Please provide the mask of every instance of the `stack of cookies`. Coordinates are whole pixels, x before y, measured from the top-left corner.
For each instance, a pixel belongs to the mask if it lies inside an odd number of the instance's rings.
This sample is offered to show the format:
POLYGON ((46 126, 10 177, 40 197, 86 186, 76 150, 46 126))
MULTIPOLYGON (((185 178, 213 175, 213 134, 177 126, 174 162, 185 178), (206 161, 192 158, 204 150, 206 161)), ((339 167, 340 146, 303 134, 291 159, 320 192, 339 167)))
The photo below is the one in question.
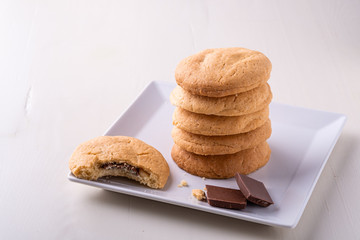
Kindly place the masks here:
POLYGON ((172 92, 170 98, 172 104, 176 106, 173 116, 173 126, 172 136, 175 143, 171 153, 173 159, 179 167, 193 175, 209 178, 228 178, 233 177, 235 173, 248 174, 265 165, 269 160, 271 151, 266 140, 271 136, 271 123, 269 117, 269 104, 272 99, 271 89, 267 82, 270 76, 271 68, 271 63, 267 57, 259 52, 241 48, 223 48, 219 49, 208 49, 183 59, 176 68, 175 77, 178 85, 172 92))

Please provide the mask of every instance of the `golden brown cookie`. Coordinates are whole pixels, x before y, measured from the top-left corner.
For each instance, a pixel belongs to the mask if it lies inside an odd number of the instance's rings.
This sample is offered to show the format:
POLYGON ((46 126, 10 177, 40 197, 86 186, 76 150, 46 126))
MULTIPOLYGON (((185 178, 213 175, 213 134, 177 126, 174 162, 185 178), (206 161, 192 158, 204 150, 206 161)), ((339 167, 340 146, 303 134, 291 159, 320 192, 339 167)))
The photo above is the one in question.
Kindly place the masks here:
POLYGON ((220 48, 216 49, 208 49, 186 58, 181 61, 176 68, 175 73, 175 77, 178 84, 184 89, 194 94, 212 97, 222 97, 250 90, 264 83, 269 79, 272 66, 270 60, 263 54, 259 52, 243 48, 220 48))
POLYGON ((272 93, 269 85, 265 83, 251 90, 233 95, 222 97, 210 97, 195 95, 185 90, 178 86, 173 90, 170 96, 170 100, 173 105, 180 107, 184 109, 192 112, 210 115, 229 116, 237 116, 252 113, 260 110, 266 107, 271 102, 272 98, 272 93))
POLYGON ((177 165, 188 173, 202 177, 209 178, 231 178, 237 173, 244 174, 248 174, 262 167, 268 162, 271 152, 270 148, 267 142, 263 142, 256 147, 244 150, 234 154, 209 156, 197 155, 184 150, 174 143, 171 153, 171 156, 177 165))
POLYGON ((152 188, 163 188, 167 181, 169 174, 169 167, 166 161, 160 152, 151 146, 138 139, 125 136, 101 136, 80 144, 75 150, 70 158, 69 165, 71 171, 76 177, 89 180, 95 180, 104 176, 122 176, 139 182, 152 188))
POLYGON ((261 143, 265 141, 270 137, 272 132, 270 118, 263 125, 256 129, 248 132, 233 135, 219 136, 207 136, 190 133, 176 127, 173 128, 172 133, 172 137, 175 143, 186 151, 201 155, 215 155, 232 154, 240 151, 246 149, 254 147, 261 143))
POLYGON ((269 116, 269 108, 268 106, 263 109, 257 112, 239 116, 230 116, 232 117, 225 116, 205 115, 191 112, 178 107, 175 110, 173 114, 173 125, 181 129, 191 133, 210 136, 217 136, 230 135, 248 132, 257 128, 264 124, 267 120, 269 116))

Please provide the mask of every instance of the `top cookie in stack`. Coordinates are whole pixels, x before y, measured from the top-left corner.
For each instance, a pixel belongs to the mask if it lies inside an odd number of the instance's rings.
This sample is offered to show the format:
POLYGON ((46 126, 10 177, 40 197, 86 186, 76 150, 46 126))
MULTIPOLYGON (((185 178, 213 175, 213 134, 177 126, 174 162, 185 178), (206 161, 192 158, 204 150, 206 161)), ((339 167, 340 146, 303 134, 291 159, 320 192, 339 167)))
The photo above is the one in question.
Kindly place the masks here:
POLYGON ((223 97, 247 91, 257 87, 269 80, 272 64, 266 56, 259 52, 243 48, 220 48, 218 49, 208 49, 183 59, 178 65, 175 72, 176 83, 185 90, 197 95, 212 97, 223 97))
POLYGON ((176 68, 175 76, 178 86, 171 92, 170 101, 177 107, 173 115, 174 128, 172 134, 175 144, 172 150, 172 157, 179 167, 192 174, 209 178, 226 178, 233 177, 236 172, 247 174, 256 170, 266 164, 269 159, 271 151, 266 141, 271 136, 271 124, 269 118, 269 104, 272 98, 271 88, 267 83, 270 76, 271 68, 271 63, 267 57, 259 52, 243 48, 222 48, 218 49, 208 49, 183 59, 176 68))

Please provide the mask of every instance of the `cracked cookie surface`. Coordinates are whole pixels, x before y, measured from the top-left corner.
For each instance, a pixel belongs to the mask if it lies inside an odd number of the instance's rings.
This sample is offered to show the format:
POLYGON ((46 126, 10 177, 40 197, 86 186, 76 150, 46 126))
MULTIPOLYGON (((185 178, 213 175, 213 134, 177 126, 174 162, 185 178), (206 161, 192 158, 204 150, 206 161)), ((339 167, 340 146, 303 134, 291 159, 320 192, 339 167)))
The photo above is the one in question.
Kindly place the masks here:
POLYGON ((169 167, 166 161, 160 152, 153 147, 138 139, 132 137, 122 136, 100 136, 80 144, 75 150, 70 158, 69 163, 70 170, 76 177, 89 180, 95 180, 104 176, 122 176, 139 182, 152 188, 163 188, 167 181, 169 174, 169 167))
POLYGON ((254 113, 238 116, 230 116, 232 117, 224 116, 209 115, 194 113, 186 110, 179 107, 176 108, 173 114, 173 125, 179 128, 188 132, 201 135, 212 136, 219 136, 230 135, 248 132, 253 130, 261 126, 268 120, 269 116, 269 108, 268 106, 263 109, 254 113))
POLYGON ((248 91, 240 93, 233 95, 222 97, 211 97, 196 95, 189 92, 185 90, 178 86, 171 92, 170 99, 171 103, 176 106, 187 110, 192 112, 209 115, 228 116, 236 116, 243 115, 255 112, 260 110, 266 107, 271 102, 272 98, 272 93, 269 85, 266 83, 248 91))
POLYGON ((198 155, 187 151, 174 144, 171 153, 171 155, 175 163, 182 169, 191 174, 202 177, 218 179, 234 177, 236 173, 247 174, 251 173, 265 165, 269 161, 271 152, 270 148, 267 142, 263 142, 253 148, 247 149, 234 154, 220 155, 208 156, 198 155))
POLYGON ((183 59, 177 66, 175 72, 175 78, 179 86, 193 94, 212 97, 221 97, 247 91, 267 82, 270 77, 272 66, 271 62, 265 55, 260 52, 242 48, 235 47, 233 48, 227 48, 207 49, 183 59))
POLYGON ((246 149, 254 147, 264 141, 270 138, 272 130, 271 125, 270 118, 263 125, 249 132, 232 135, 220 136, 207 136, 189 133, 179 128, 174 127, 172 131, 172 137, 175 143, 185 150, 201 155, 215 155, 232 154, 240 151, 246 149))

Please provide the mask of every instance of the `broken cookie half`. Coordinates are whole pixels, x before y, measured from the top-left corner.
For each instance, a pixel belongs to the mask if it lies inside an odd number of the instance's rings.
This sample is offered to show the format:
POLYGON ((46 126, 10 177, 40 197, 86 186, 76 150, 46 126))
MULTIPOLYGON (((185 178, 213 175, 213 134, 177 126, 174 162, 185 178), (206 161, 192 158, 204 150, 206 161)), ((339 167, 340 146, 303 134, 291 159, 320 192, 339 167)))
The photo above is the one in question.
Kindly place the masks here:
POLYGON ((122 176, 139 182, 152 188, 163 188, 167 181, 169 174, 169 167, 165 159, 160 152, 153 147, 136 138, 124 136, 102 136, 90 140, 81 144, 76 148, 71 157, 69 163, 70 170, 76 177, 89 180, 95 180, 101 177, 108 176, 122 176))

